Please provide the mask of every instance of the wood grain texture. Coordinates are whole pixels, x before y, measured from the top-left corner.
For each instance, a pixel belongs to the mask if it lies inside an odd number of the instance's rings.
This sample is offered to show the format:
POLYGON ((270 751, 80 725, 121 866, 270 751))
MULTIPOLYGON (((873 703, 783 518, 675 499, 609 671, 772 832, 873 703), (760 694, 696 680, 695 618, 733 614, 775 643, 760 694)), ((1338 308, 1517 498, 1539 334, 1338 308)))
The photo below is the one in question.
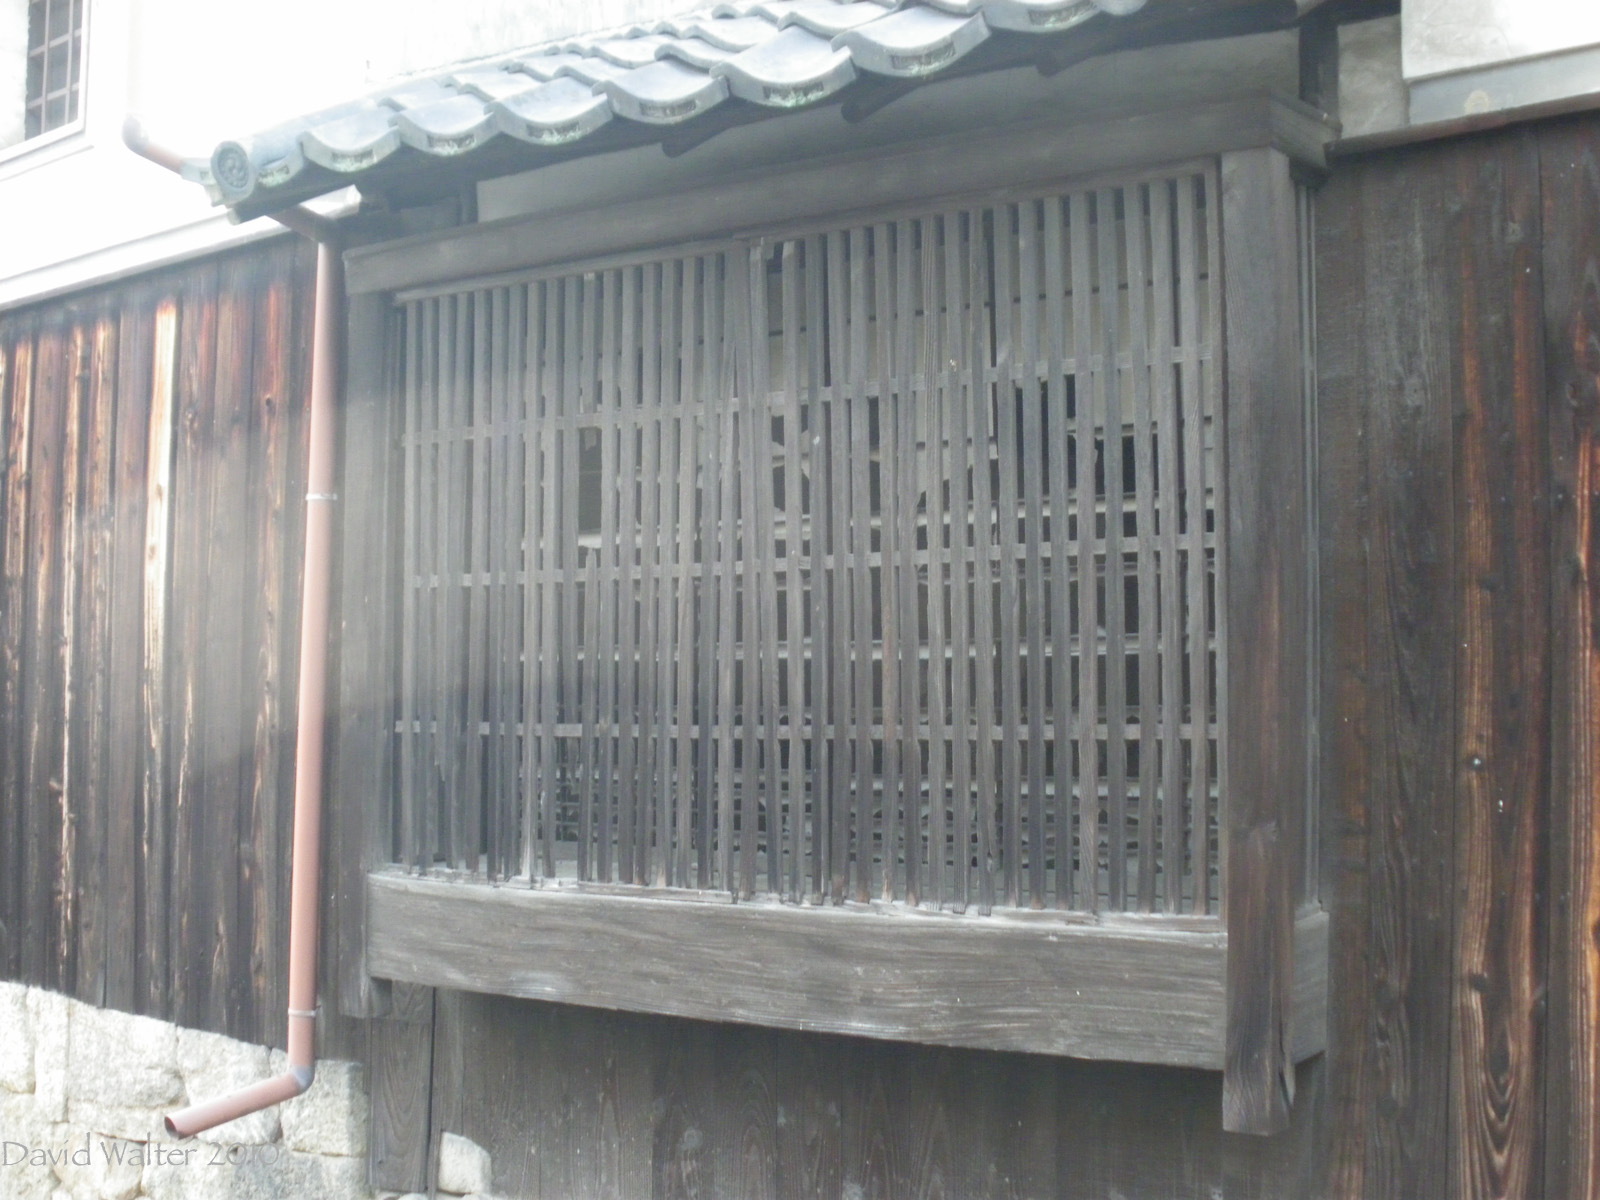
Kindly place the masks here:
MULTIPOLYGON (((1042 919, 997 920, 850 910, 821 912, 773 904, 716 905, 548 890, 492 888, 385 874, 370 876, 368 956, 374 974, 398 980, 623 1009, 937 1043, 1217 1067, 1221 1062, 1222 940, 1217 933, 1157 931, 1152 920, 1093 927, 1042 919), (703 949, 692 961, 680 953, 687 942, 703 949)), ((1307 1025, 1306 1052, 1320 1051, 1313 1022, 1307 1025)), ((1308 979, 1321 969, 1308 960, 1308 979)))
POLYGON ((1600 945, 1594 938, 1600 926, 1600 622, 1600 125, 1590 121, 1562 123, 1541 131, 1539 142, 1542 203, 1545 385, 1551 477, 1550 567, 1551 571, 1550 914, 1546 1040, 1545 1196, 1600 1199, 1600 945))
POLYGON ((1234 1132, 1275 1133, 1286 1127, 1294 1090, 1291 1048, 1294 900, 1304 826, 1308 626, 1306 509, 1296 201, 1287 159, 1274 150, 1225 154, 1222 164, 1222 233, 1226 248, 1227 394, 1227 626, 1225 760, 1231 761, 1225 802, 1226 922, 1239 935, 1230 938, 1224 1126, 1234 1132))
POLYGON ((1363 542, 1371 507, 1367 471, 1369 399, 1363 383, 1372 314, 1364 305, 1338 302, 1366 287, 1363 255, 1353 252, 1367 232, 1360 183, 1349 177, 1338 177, 1316 195, 1316 279, 1320 295, 1333 302, 1319 308, 1316 337, 1319 420, 1319 575, 1323 582, 1320 612, 1322 747, 1320 757, 1321 890, 1330 925, 1329 976, 1338 984, 1328 989, 1328 1044, 1325 1134, 1317 1147, 1322 1184, 1328 1196, 1364 1196, 1367 1124, 1374 1103, 1370 990, 1366 985, 1370 939, 1367 907, 1369 826, 1377 799, 1373 791, 1366 695, 1368 648, 1368 556, 1363 542))
POLYGON ((1475 331, 1460 340, 1460 390, 1453 398, 1455 498, 1453 533, 1459 574, 1455 597, 1456 757, 1454 767, 1456 910, 1453 963, 1451 1194, 1464 1197, 1540 1196, 1544 1085, 1543 1058, 1546 926, 1541 911, 1546 888, 1549 787, 1549 546, 1543 356, 1538 149, 1532 130, 1499 139, 1493 151, 1457 161, 1458 194, 1473 201, 1450 263, 1462 328, 1475 331))

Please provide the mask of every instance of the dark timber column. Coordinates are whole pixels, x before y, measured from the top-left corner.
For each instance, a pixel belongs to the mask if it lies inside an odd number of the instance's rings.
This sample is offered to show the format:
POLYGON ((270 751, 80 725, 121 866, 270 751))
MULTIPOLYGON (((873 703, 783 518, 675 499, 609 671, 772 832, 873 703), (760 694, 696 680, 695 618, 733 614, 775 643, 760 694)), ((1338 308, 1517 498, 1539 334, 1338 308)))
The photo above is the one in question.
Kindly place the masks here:
POLYGON ((1225 872, 1224 917, 1230 931, 1227 966, 1224 1126, 1228 1131, 1267 1134, 1287 1129, 1294 1088, 1290 1034, 1296 873, 1300 865, 1305 796, 1307 631, 1305 430, 1295 191, 1288 158, 1274 149, 1255 149, 1222 155, 1222 233, 1227 360, 1225 374, 1225 569, 1227 604, 1222 816, 1225 872))

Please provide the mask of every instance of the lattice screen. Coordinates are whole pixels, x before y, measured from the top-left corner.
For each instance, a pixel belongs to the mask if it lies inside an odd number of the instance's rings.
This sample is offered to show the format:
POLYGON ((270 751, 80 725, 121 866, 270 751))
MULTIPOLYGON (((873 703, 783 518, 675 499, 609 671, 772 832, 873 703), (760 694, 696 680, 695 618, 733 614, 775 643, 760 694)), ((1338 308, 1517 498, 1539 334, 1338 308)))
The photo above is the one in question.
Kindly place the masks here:
POLYGON ((1218 677, 1219 279, 1214 175, 1202 168, 1132 182, 412 299, 404 308, 405 579, 395 847, 398 861, 513 876, 702 889, 814 902, 893 900, 922 905, 1213 912, 1217 909, 1218 677))

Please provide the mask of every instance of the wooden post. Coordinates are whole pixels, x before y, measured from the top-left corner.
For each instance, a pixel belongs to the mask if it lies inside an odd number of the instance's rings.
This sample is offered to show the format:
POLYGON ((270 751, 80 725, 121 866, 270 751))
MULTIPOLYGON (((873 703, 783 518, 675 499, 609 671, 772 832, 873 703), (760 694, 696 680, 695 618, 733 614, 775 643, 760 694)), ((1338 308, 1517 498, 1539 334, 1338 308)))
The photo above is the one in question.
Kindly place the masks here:
POLYGON ((381 841, 381 814, 394 792, 391 765, 394 732, 393 619, 400 592, 392 546, 395 483, 394 416, 398 388, 388 369, 387 331, 390 309, 386 296, 353 297, 348 306, 340 497, 343 533, 338 576, 338 604, 333 636, 338 650, 337 734, 332 762, 331 813, 336 853, 332 886, 337 895, 335 941, 340 1011, 350 1017, 380 1016, 388 1012, 387 997, 368 975, 366 963, 366 870, 389 857, 381 841))
POLYGON ((1225 314, 1227 333, 1225 463, 1227 627, 1222 759, 1228 764, 1222 799, 1225 876, 1224 914, 1230 933, 1227 958, 1224 1129, 1266 1135, 1287 1129, 1294 1090, 1290 1035, 1295 887, 1304 827, 1306 760, 1307 539, 1303 385, 1296 205, 1289 160, 1276 149, 1257 149, 1223 154, 1221 207, 1225 314))

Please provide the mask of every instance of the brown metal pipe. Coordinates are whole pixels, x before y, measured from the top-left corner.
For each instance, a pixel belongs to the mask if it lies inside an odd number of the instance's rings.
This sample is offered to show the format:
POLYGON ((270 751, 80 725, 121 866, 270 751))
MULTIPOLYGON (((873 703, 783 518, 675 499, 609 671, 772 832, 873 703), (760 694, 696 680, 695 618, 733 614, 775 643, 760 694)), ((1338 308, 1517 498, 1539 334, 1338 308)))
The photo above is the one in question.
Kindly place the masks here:
MULTIPOLYGON (((291 882, 287 1072, 228 1095, 174 1112, 164 1120, 169 1133, 187 1137, 301 1094, 311 1085, 315 1072, 316 976, 320 906, 320 856, 328 643, 335 490, 335 408, 340 375, 344 293, 342 256, 330 236, 333 223, 305 209, 279 221, 318 240, 313 329, 309 423, 308 484, 302 600, 291 882)), ((181 157, 149 140, 137 119, 130 117, 124 127, 124 141, 137 153, 171 170, 181 170, 181 157)))

